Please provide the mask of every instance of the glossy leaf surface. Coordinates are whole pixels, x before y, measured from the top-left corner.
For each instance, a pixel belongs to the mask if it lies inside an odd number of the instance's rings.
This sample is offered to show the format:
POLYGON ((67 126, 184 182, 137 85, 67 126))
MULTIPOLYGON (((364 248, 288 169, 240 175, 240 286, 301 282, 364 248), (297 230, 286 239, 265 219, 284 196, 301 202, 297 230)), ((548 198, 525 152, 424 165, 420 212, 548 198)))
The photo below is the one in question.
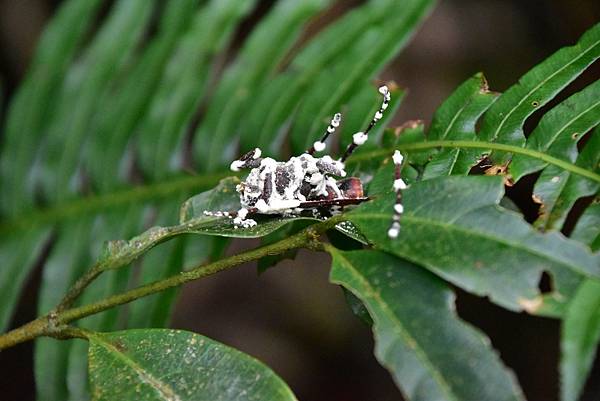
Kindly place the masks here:
POLYGON ((95 334, 90 337, 89 364, 93 400, 98 401, 113 401, 126 399, 137 400, 167 400, 171 401, 202 400, 210 401, 215 400, 255 400, 276 401, 295 400, 294 396, 285 383, 263 364, 251 357, 208 338, 190 332, 171 330, 149 329, 151 330, 132 330, 101 334, 95 334))
POLYGON ((499 207, 498 203, 503 193, 502 179, 494 177, 457 177, 439 178, 416 183, 404 192, 404 204, 406 212, 402 217, 400 237, 392 240, 386 236, 390 225, 395 197, 393 193, 367 203, 350 212, 348 216, 376 248, 384 250, 425 266, 442 277, 470 292, 489 296, 491 300, 510 309, 535 311, 542 303, 537 285, 542 271, 550 271, 555 275, 557 292, 570 295, 575 289, 580 275, 600 277, 600 255, 593 255, 582 245, 557 233, 541 234, 532 229, 519 215, 499 207))
POLYGON ((563 323, 561 335, 561 362, 560 366, 561 376, 561 393, 563 401, 577 401, 592 367, 600 339, 600 280, 587 279, 580 287, 568 306, 565 319, 563 323))
POLYGON ((482 124, 480 136, 484 141, 508 143, 522 146, 525 142, 523 127, 524 122, 535 110, 548 102, 561 90, 578 76, 593 62, 600 57, 600 23, 595 26, 585 33, 576 45, 561 49, 521 77, 518 83, 507 90, 495 103, 485 115, 482 124))
POLYGON ((329 251, 334 259, 330 280, 345 287, 362 300, 374 322, 373 329, 376 341, 375 356, 389 371, 407 399, 423 401, 434 400, 469 401, 492 400, 524 400, 523 396, 512 374, 505 369, 496 354, 490 348, 489 339, 459 319, 454 309, 454 295, 441 280, 420 267, 387 254, 375 251, 357 251, 343 252, 330 247, 329 251))
MULTIPOLYGON (((568 306, 565 318, 562 324, 561 341, 561 361, 560 365, 561 379, 561 396, 563 401, 576 401, 583 390, 586 379, 590 373, 600 340, 600 280, 588 279, 583 282, 568 306)), ((587 244, 595 251, 600 250, 600 204, 596 204, 589 207, 579 221, 571 236, 587 244)))
MULTIPOLYGON (((493 103, 497 98, 499 94, 490 91, 487 82, 482 74, 477 74, 464 83, 439 107, 434 116, 431 127, 428 132, 428 140, 449 140, 476 139, 475 126, 479 118, 493 103)), ((428 162, 422 178, 427 179, 443 175, 459 174, 466 175, 477 160, 477 151, 470 149, 443 149, 428 162)))

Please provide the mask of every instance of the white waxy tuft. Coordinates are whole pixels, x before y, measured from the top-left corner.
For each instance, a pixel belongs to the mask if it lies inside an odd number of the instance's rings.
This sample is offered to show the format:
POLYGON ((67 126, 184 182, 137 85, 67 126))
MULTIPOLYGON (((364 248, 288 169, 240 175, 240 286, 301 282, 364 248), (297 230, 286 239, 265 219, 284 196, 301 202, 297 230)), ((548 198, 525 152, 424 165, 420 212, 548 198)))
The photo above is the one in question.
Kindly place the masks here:
POLYGON ((399 214, 402 214, 404 211, 403 205, 401 204, 395 204, 394 207, 395 212, 399 214))
POLYGON ((398 237, 400 229, 400 225, 398 222, 394 222, 388 231, 388 237, 394 239, 398 237))
POLYGON ((339 125, 341 120, 341 115, 340 113, 336 113, 333 118, 331 122, 331 126, 336 127, 336 129, 339 125))
POLYGON ((394 164, 398 165, 402 164, 403 158, 402 154, 397 150, 394 152, 393 159, 394 164))
POLYGON ((256 202, 255 207, 257 208, 259 212, 264 213, 270 210, 270 208, 268 204, 262 199, 260 199, 256 202))
POLYGON ((382 118, 383 114, 379 111, 378 110, 375 114, 375 118, 376 120, 380 120, 382 118))
POLYGON ((407 187, 406 183, 400 178, 395 180, 394 179, 393 187, 395 191, 406 189, 407 187))
POLYGON ((242 208, 237 212, 237 216, 243 220, 244 219, 245 219, 248 213, 248 210, 246 208, 242 208))
POLYGON ((383 95, 384 95, 388 94, 389 90, 387 86, 385 85, 381 85, 383 86, 379 87, 378 91, 383 95))
POLYGON ((386 110, 388 108, 389 104, 386 102, 384 102, 381 107, 382 110, 386 110))
POLYGON ((269 206, 270 211, 282 211, 296 208, 300 205, 300 201, 296 199, 272 199, 271 201, 270 208, 269 206))
POLYGON ((262 152, 260 148, 255 148, 254 152, 253 159, 257 159, 261 156, 262 152))
POLYGON ((230 166, 230 170, 235 172, 239 171, 242 166, 244 163, 245 162, 238 160, 236 160, 232 162, 230 166))
POLYGON ((315 185, 316 185, 321 181, 322 181, 324 177, 323 176, 321 173, 314 173, 310 178, 310 184, 315 185))
POLYGON ((317 142, 314 142, 313 146, 315 150, 315 151, 320 152, 326 149, 326 145, 325 143, 320 141, 315 141, 317 142))
POLYGON ((368 139, 368 135, 363 132, 358 132, 353 135, 353 143, 358 146, 363 145, 368 139))

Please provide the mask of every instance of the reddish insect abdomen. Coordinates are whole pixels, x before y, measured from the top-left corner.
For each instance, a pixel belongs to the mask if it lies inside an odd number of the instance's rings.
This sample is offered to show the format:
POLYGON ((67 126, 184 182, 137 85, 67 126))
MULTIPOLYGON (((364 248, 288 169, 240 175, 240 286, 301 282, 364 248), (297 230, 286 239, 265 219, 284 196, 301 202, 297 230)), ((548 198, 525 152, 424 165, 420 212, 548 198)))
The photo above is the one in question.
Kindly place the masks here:
POLYGON ((343 195, 344 198, 348 198, 352 199, 364 197, 364 194, 361 180, 356 177, 351 177, 337 181, 337 185, 343 195))

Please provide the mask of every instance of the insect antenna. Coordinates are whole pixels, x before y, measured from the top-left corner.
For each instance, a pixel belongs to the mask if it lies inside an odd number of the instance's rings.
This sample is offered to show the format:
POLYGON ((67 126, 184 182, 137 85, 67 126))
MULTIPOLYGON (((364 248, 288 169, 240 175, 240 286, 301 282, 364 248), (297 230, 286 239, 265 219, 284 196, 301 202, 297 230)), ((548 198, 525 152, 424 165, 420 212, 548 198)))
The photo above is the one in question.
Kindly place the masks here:
POLYGON ((332 134, 339 125, 341 120, 341 113, 336 113, 332 119, 330 123, 320 141, 314 141, 313 145, 305 152, 311 155, 316 151, 318 152, 323 151, 326 147, 326 141, 328 137, 332 134))
POLYGON ((254 168, 260 166, 262 161, 261 154, 262 153, 260 148, 256 148, 243 155, 238 159, 232 162, 230 166, 230 171, 238 171, 242 169, 254 168))
POLYGON ((368 134, 373 127, 382 117, 384 112, 387 108, 391 97, 390 96, 388 86, 384 85, 379 88, 379 92, 382 94, 384 99, 380 108, 375 114, 373 118, 368 126, 364 132, 358 132, 353 135, 353 142, 348 145, 344 154, 341 159, 341 162, 344 162, 353 152, 357 147, 365 143, 368 139, 368 134))
POLYGON ((393 188, 396 193, 396 201, 394 207, 394 211, 393 220, 391 225, 388 231, 388 237, 393 238, 397 238, 399 234, 400 230, 400 218, 404 211, 404 208, 402 204, 402 190, 407 188, 406 184, 401 177, 401 173, 403 158, 402 154, 396 149, 393 156, 393 161, 395 165, 395 179, 393 184, 393 188))

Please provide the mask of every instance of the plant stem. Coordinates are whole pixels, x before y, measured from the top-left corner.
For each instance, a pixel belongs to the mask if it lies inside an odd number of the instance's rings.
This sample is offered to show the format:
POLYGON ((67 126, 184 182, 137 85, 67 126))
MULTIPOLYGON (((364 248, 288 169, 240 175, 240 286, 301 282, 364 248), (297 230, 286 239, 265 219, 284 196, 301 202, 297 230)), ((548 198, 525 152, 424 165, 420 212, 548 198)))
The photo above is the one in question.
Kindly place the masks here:
MULTIPOLYGON (((319 241, 320 235, 343 220, 342 215, 333 217, 326 221, 310 226, 298 233, 275 243, 264 246, 205 265, 201 265, 162 280, 156 281, 104 299, 94 303, 70 309, 62 310, 57 309, 49 315, 42 316, 20 327, 0 336, 0 351, 20 343, 42 336, 48 336, 58 338, 71 338, 75 335, 68 334, 71 329, 66 324, 75 320, 104 311, 113 307, 127 303, 146 296, 196 280, 239 265, 251 261, 270 255, 275 255, 283 253, 289 250, 303 247, 314 250, 322 250, 322 245, 319 241)), ((88 273, 88 278, 80 280, 84 284, 93 278, 92 268, 88 273)), ((74 290, 73 295, 78 291, 74 290)))
POLYGON ((70 307, 74 302, 82 293, 85 288, 96 278, 101 274, 104 270, 100 264, 96 264, 91 268, 73 284, 64 297, 55 309, 56 312, 58 313, 70 307))
POLYGON ((0 351, 7 348, 11 347, 23 342, 31 340, 37 337, 47 335, 49 324, 47 316, 42 316, 1 336, 0 337, 0 351))

